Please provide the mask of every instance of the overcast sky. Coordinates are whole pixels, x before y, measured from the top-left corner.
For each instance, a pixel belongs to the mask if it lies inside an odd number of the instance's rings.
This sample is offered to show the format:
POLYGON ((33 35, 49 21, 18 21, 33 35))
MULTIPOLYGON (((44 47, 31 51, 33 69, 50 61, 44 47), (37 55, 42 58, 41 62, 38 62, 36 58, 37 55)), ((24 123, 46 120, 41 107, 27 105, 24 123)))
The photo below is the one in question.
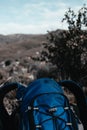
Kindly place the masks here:
POLYGON ((47 33, 48 30, 65 29, 65 27, 66 25, 61 23, 61 21, 64 15, 65 11, 70 7, 74 10, 78 10, 79 8, 83 6, 84 3, 87 3, 87 0, 0 0, 0 34, 10 34, 21 33, 34 34, 47 33))

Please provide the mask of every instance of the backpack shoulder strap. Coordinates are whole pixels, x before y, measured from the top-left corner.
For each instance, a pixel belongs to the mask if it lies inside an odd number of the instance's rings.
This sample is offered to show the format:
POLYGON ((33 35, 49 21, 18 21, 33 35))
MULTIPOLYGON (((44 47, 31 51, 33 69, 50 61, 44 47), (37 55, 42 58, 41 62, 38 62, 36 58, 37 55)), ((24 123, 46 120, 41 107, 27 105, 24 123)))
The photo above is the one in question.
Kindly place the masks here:
POLYGON ((15 112, 12 113, 12 115, 9 115, 5 108, 3 101, 4 98, 6 94, 12 90, 16 89, 17 88, 21 88, 24 86, 16 82, 11 82, 13 83, 7 83, 0 86, 0 122, 3 129, 0 128, 0 130, 7 130, 5 129, 13 130, 11 129, 16 130, 17 126, 18 127, 16 123, 15 124, 16 119, 15 121, 15 116, 17 112, 15 109, 15 112))
POLYGON ((75 82, 71 80, 65 80, 61 81, 58 83, 66 88, 68 88, 68 90, 70 90, 74 95, 76 99, 79 111, 80 115, 80 119, 83 124, 84 128, 84 130, 87 130, 87 106, 85 96, 83 91, 80 85, 75 82))

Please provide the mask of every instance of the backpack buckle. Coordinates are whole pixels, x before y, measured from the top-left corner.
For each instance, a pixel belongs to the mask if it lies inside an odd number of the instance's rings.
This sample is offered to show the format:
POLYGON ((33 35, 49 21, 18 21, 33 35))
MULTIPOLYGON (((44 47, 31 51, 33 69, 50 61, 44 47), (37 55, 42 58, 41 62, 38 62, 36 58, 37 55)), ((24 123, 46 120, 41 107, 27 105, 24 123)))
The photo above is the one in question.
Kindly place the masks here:
POLYGON ((72 123, 69 122, 65 124, 68 126, 72 126, 72 123))
POLYGON ((68 110, 70 108, 68 107, 64 107, 64 110, 68 110))
POLYGON ((43 126, 39 125, 36 125, 36 128, 41 128, 43 126))
POLYGON ((50 108, 49 111, 49 112, 53 112, 57 111, 57 108, 55 106, 54 108, 50 108))
POLYGON ((31 110, 33 108, 30 106, 28 106, 27 110, 24 111, 27 112, 31 110))
POLYGON ((33 110, 39 110, 39 108, 37 107, 33 107, 33 110))
POLYGON ((30 106, 28 106, 27 110, 25 112, 33 110, 39 110, 39 108, 37 107, 33 107, 33 108, 30 106))

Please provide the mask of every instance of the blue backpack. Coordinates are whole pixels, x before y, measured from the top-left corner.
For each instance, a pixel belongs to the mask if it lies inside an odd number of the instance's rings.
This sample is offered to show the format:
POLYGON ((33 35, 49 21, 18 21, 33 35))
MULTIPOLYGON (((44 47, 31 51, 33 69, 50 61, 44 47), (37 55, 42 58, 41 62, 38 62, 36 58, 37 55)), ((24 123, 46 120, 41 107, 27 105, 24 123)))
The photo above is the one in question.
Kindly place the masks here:
POLYGON ((14 130, 78 130, 78 123, 80 123, 78 118, 74 112, 71 108, 69 101, 66 96, 65 96, 61 86, 64 86, 70 90, 75 96, 77 101, 77 105, 79 109, 80 117, 80 119, 84 127, 84 130, 87 130, 87 106, 84 94, 82 90, 78 84, 72 81, 67 80, 63 81, 57 82, 52 79, 47 78, 43 78, 34 81, 27 86, 29 87, 26 87, 23 85, 19 83, 11 83, 5 84, 0 87, 0 130, 7 130, 5 129, 14 130), (19 103, 19 107, 11 114, 13 115, 8 115, 8 114, 5 109, 3 103, 3 99, 6 93, 16 88, 17 89, 16 98, 17 98, 19 103))
MULTIPOLYGON (((52 79, 47 78, 44 78, 36 80, 29 84, 29 85, 26 89, 26 91, 23 97, 22 98, 22 100, 20 108, 20 113, 21 119, 20 126, 20 130, 78 130, 78 126, 79 120, 78 118, 73 111, 70 106, 69 101, 65 95, 64 94, 62 88, 60 84, 65 83, 63 82, 58 83, 52 79)), ((21 96, 18 96, 19 94, 18 92, 17 96, 19 97, 19 101, 20 100, 21 96)))

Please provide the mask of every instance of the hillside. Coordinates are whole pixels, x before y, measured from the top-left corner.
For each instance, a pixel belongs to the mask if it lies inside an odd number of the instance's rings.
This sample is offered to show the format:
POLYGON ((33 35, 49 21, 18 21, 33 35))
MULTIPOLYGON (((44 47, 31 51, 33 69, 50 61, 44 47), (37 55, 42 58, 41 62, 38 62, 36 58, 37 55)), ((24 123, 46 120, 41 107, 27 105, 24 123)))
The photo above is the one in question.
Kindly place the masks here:
POLYGON ((15 59, 22 58, 26 56, 34 55, 36 51, 40 50, 41 48, 41 46, 42 42, 46 41, 46 35, 36 35, 20 34, 15 34, 11 35, 0 35, 0 61, 2 61, 8 59, 15 59))

